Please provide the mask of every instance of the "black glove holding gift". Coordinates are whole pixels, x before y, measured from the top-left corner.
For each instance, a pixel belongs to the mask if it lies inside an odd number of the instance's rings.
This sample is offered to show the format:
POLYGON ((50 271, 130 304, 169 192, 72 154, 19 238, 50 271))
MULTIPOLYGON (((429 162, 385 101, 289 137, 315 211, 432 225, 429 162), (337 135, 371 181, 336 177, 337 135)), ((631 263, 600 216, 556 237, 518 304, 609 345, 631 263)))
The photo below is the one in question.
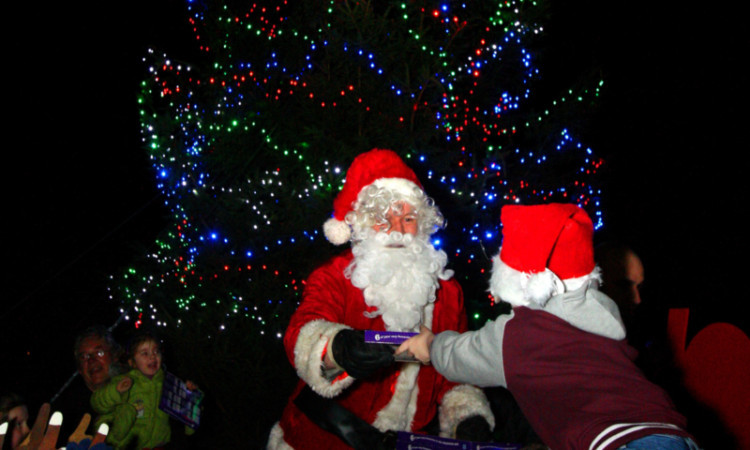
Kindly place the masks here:
POLYGON ((459 423, 456 429, 456 439, 477 442, 492 442, 492 432, 489 424, 486 419, 478 415, 474 415, 465 419, 459 423))
POLYGON ((364 337, 364 331, 360 330, 345 329, 338 332, 334 337, 331 346, 332 356, 335 362, 351 376, 359 379, 368 377, 374 372, 381 368, 389 366, 394 363, 394 349, 389 345, 376 344, 366 343, 364 337))

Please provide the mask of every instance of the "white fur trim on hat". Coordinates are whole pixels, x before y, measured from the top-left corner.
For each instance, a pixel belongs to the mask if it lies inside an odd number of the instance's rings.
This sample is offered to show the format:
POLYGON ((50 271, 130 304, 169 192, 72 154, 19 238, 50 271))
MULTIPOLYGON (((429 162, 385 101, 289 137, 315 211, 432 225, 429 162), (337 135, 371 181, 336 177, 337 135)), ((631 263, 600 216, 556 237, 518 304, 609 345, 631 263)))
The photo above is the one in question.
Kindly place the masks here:
POLYGON ((514 306, 529 306, 533 304, 543 306, 552 296, 565 291, 564 283, 550 269, 534 274, 521 272, 510 267, 501 260, 499 254, 493 258, 493 267, 490 282, 490 291, 493 296, 509 303, 514 306))
POLYGON ((351 227, 345 222, 332 217, 325 221, 323 228, 326 237, 333 245, 340 245, 349 241, 351 237, 351 227))
POLYGON ((339 330, 350 328, 345 325, 321 320, 314 320, 304 325, 300 330, 294 350, 295 359, 294 363, 298 376, 310 386, 315 392, 324 397, 329 398, 335 397, 354 382, 354 378, 348 376, 332 381, 325 377, 321 368, 323 354, 328 344, 339 330))
POLYGON ((488 401, 483 391, 473 386, 463 384, 454 387, 444 395, 439 409, 440 425, 440 436, 445 437, 454 438, 455 434, 456 428, 460 422, 472 416, 478 415, 484 418, 490 426, 491 431, 495 426, 495 420, 488 401))
POLYGON ((414 196, 416 192, 421 192, 422 190, 416 183, 404 178, 378 178, 372 184, 373 186, 391 191, 396 194, 408 197, 414 196))
POLYGON ((537 306, 544 307, 549 299, 556 295, 577 289, 592 280, 597 282, 597 286, 601 279, 600 270, 598 266, 590 273, 583 276, 561 280, 555 273, 548 269, 542 272, 532 274, 519 271, 512 268, 503 262, 498 254, 493 259, 493 266, 490 281, 490 291, 493 296, 515 306, 537 306))

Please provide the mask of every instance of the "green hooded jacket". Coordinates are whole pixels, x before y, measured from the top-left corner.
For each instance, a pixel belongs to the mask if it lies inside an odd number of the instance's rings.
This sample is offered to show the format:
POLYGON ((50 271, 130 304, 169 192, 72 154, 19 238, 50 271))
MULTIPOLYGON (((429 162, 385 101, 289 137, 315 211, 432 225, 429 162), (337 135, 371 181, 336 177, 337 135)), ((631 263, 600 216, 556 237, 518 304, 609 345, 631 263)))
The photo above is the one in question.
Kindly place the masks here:
POLYGON ((92 408, 100 415, 95 425, 107 422, 110 426, 110 432, 106 441, 116 449, 130 448, 135 441, 137 449, 158 447, 169 442, 171 434, 168 415, 159 408, 165 374, 161 367, 151 380, 146 377, 137 369, 132 369, 128 373, 113 377, 110 382, 93 393, 91 399, 92 408), (122 394, 117 391, 116 386, 125 376, 132 379, 133 383, 130 389, 122 394))

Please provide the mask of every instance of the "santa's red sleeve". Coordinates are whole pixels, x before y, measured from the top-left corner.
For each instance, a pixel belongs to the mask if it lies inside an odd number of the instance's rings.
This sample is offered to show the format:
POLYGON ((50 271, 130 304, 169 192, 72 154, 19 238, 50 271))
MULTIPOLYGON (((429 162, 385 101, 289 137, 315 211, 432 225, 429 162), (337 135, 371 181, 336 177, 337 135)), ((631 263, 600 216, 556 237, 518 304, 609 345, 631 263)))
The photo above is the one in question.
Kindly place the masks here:
POLYGON ((314 271, 306 281, 302 302, 292 316, 284 338, 284 344, 289 360, 296 370, 298 376, 318 394, 328 398, 335 397, 354 382, 353 378, 344 373, 330 380, 322 370, 322 361, 329 342, 337 332, 350 327, 343 324, 345 315, 345 307, 347 299, 347 280, 342 276, 343 268, 339 259, 334 259, 314 271))

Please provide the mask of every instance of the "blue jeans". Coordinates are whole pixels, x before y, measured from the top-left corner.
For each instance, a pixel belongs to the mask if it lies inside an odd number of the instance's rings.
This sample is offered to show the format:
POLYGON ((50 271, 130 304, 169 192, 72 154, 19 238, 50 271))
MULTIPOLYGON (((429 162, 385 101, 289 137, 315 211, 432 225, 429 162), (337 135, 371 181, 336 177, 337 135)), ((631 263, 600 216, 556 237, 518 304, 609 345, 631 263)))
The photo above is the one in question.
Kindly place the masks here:
POLYGON ((632 441, 619 448, 622 449, 632 449, 655 450, 699 450, 699 448, 692 439, 674 435, 655 434, 632 441))

